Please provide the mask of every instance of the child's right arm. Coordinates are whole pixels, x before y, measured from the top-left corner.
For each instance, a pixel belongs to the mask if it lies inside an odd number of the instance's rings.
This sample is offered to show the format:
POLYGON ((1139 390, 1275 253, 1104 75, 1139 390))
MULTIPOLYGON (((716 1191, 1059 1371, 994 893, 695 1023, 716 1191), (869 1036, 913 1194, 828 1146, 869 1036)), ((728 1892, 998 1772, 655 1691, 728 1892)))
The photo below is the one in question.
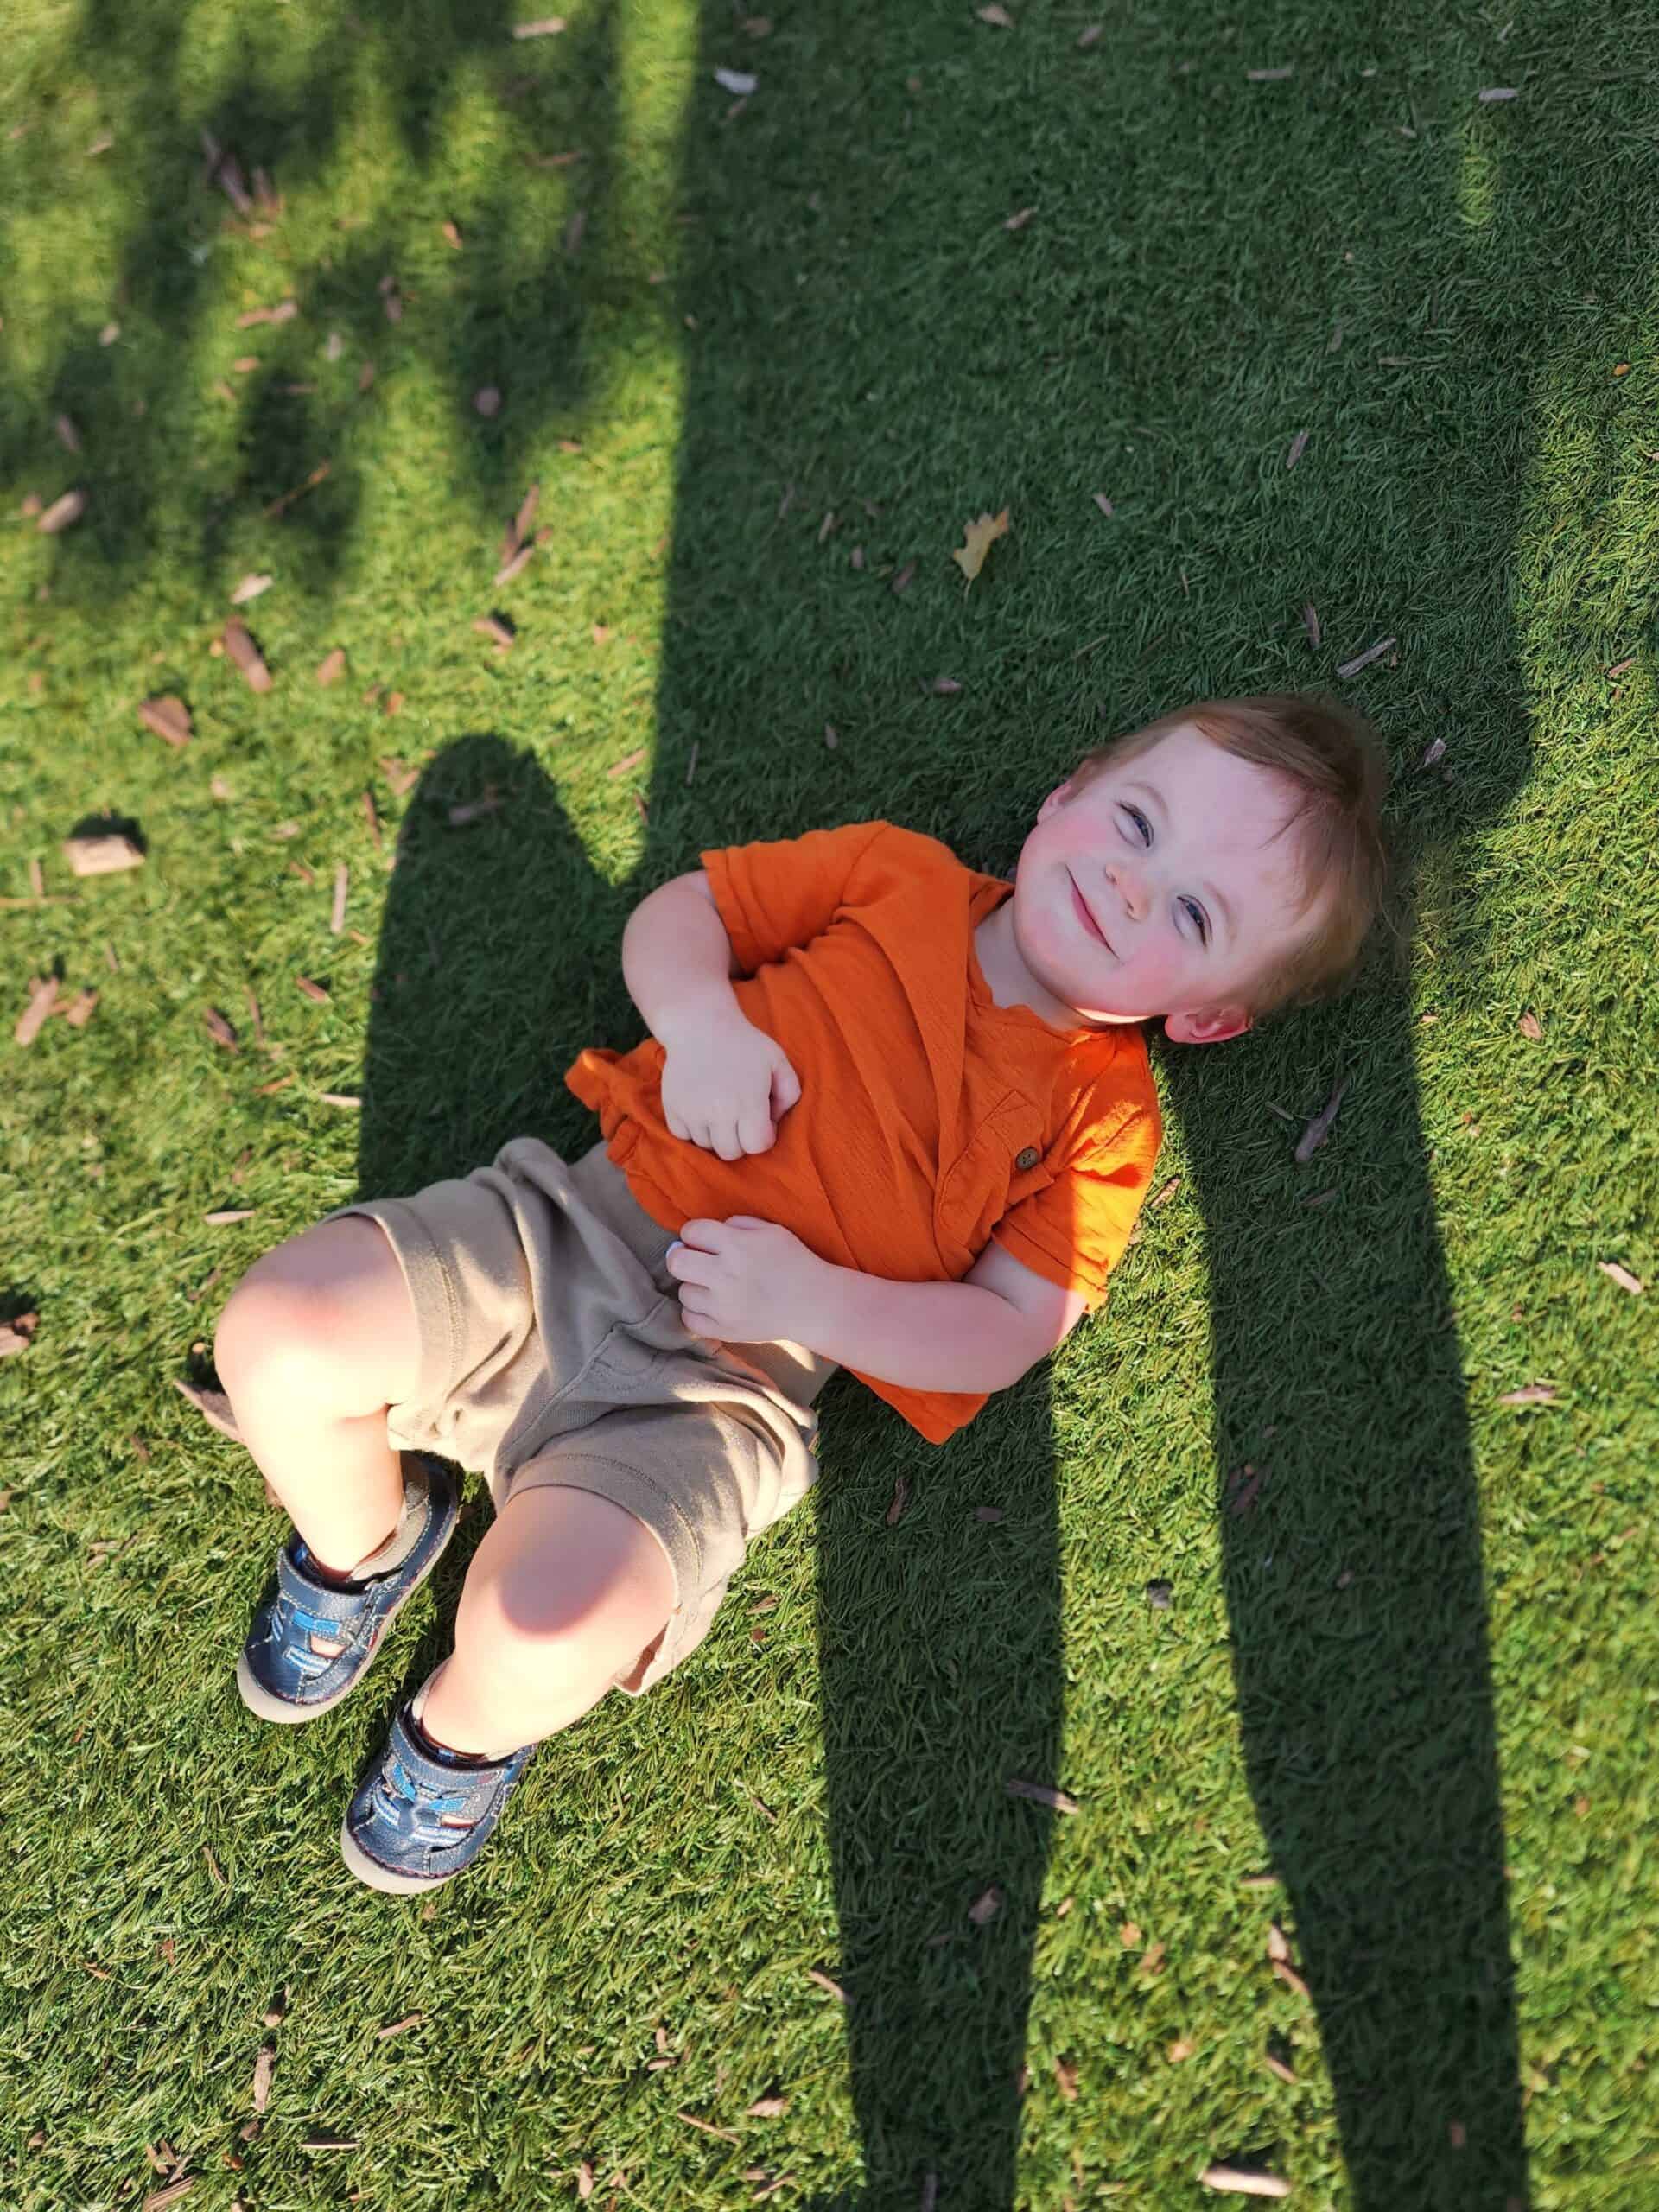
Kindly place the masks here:
POLYGON ((665 1050, 661 1095, 670 1133, 731 1160, 771 1148, 777 1122, 800 1096, 800 1083, 781 1046, 746 1020, 730 985, 738 967, 707 877, 700 869, 673 879, 646 897, 631 914, 622 938, 622 966, 629 993, 652 1034, 665 1050))

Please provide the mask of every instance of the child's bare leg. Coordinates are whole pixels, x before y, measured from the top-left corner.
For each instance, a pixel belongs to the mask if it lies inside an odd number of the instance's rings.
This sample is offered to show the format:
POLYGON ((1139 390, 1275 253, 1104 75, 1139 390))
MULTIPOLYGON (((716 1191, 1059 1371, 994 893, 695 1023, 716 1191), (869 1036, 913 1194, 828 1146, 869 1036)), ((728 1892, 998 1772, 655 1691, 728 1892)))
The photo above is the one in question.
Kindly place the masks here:
POLYGON ((569 1725, 628 1674, 668 1621, 676 1595, 674 1573, 657 1539, 626 1509, 594 1494, 562 1485, 516 1489, 480 1545, 470 1564, 457 1612, 454 1651, 432 1680, 417 1718, 426 1734, 449 1749, 492 1756, 538 1740, 569 1725))
POLYGON ((343 1574, 378 1548, 397 1523, 404 1491, 399 1459, 385 1438, 387 1405, 413 1394, 419 1368, 416 1312, 389 1241, 372 1218, 353 1216, 319 1224, 263 1256, 243 1277, 221 1315, 215 1338, 215 1363, 248 1447, 321 1566, 343 1574))

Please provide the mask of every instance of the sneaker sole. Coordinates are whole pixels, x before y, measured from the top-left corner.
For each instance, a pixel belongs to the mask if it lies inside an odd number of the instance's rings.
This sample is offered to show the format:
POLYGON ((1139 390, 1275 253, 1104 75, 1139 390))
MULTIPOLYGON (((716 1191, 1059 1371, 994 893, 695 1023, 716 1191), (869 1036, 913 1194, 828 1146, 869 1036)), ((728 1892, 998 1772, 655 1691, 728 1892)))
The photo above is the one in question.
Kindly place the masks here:
POLYGON ((321 1699, 300 1704, 276 1696, 258 1681, 250 1668, 245 1650, 238 1658, 236 1671, 237 1688, 245 1707, 258 1718, 283 1725, 299 1724, 332 1710, 356 1690, 375 1659, 397 1613, 415 1596, 441 1560, 461 1522, 457 1515, 420 1576, 384 1616, 376 1637, 356 1674, 342 1686, 321 1699))
POLYGON ((443 1886, 467 1869, 460 1868, 435 1878, 415 1877, 386 1867, 364 1852, 349 1830, 349 1813, 340 1827, 341 1855, 348 1870, 366 1885, 384 1893, 397 1895, 423 1894, 443 1886))

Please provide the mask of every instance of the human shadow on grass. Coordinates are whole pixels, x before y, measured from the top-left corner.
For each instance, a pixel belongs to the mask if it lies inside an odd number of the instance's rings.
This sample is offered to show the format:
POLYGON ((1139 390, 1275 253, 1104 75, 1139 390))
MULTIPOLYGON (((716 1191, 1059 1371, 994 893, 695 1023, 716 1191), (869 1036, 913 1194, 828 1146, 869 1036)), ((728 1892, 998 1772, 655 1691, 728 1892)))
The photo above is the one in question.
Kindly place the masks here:
MULTIPOLYGON (((942 101, 898 94, 927 39, 899 10, 847 10, 819 86, 779 136, 760 99, 734 128, 710 113, 685 135, 684 200, 701 215, 678 285, 703 325, 689 364, 648 842, 627 885, 597 879, 535 765, 489 738, 446 749, 423 782, 387 909, 370 1038, 361 1187, 385 1192, 472 1166, 524 1128, 569 1148, 586 1133, 556 1072, 580 1046, 636 1033, 610 947, 634 900, 710 842, 884 812, 948 836, 969 862, 1006 866, 1032 803, 1090 741, 1192 696, 1328 680, 1334 654, 1297 658, 1285 640, 1306 598, 1355 646, 1398 626, 1403 666, 1366 687, 1408 769, 1431 734, 1460 735, 1457 702, 1519 695, 1516 670, 1491 664, 1521 510, 1530 373, 1563 327, 1555 290, 1479 291, 1477 250, 1431 200, 1389 284, 1349 308, 1262 210, 1297 211, 1333 269, 1319 137, 1375 130, 1358 86, 1286 96, 1271 144, 1243 119, 1243 68, 1280 39, 1280 12, 1261 0, 1195 51, 1154 29, 1100 42, 1101 73, 1055 78, 1053 125, 1108 148, 1090 220, 1049 251, 1044 218, 1005 232, 1006 212, 1040 199, 1002 128, 994 66, 970 76, 939 31, 942 101), (965 618, 922 574, 902 601, 884 585, 982 497, 1012 504, 1017 525, 965 618), (1106 582, 1077 557, 1039 594, 1020 552, 1027 515, 1059 532, 1105 451, 1141 499, 1120 496, 1106 582), (1317 435, 1294 479, 1279 472, 1283 388, 1240 375, 1240 348, 1321 362, 1294 391, 1317 435), (831 592, 814 569, 814 513, 835 505, 868 542, 867 589, 831 592), (1452 362, 1455 426, 1423 382, 1381 376, 1404 330, 1452 362), (970 679, 955 724, 893 684, 901 620, 906 666, 970 679), (1354 439, 1345 498, 1309 499, 1325 424, 1354 439), (1092 363, 1087 407, 1047 405, 1042 378, 1072 355, 1092 363), (512 801, 460 833, 428 796, 476 797, 493 779, 512 801), (906 376, 900 332, 934 270, 925 374, 906 376), (1271 497, 1242 498, 1239 444, 1274 448, 1271 497), (804 207, 818 253, 842 271, 798 289, 804 207), (847 86, 879 157, 853 158, 847 86), (1331 353, 1323 328, 1344 314, 1363 329, 1331 353), (1001 590, 1026 616, 1017 634, 992 622, 1001 590), (812 773, 777 734, 811 729, 812 773), (706 741, 696 795, 681 783, 693 741, 706 741), (832 764, 815 747, 823 719, 843 734, 832 764), (732 530, 734 481, 750 499, 751 530, 732 530), (816 327, 790 334, 820 289, 830 296, 816 327), (970 181, 972 232, 951 226, 970 181)), ((1332 2088, 1355 2207, 1502 2207, 1527 2196, 1478 1503, 1465 1395, 1417 1096, 1408 975, 1382 963, 1362 999, 1217 1052, 1168 1054, 1161 1073, 1191 1160, 1211 1281, 1217 1499, 1245 1762, 1332 2088), (1351 1077, 1331 1143, 1299 1176, 1269 1104, 1307 1113, 1351 1077)), ((1039 1376, 997 1403, 943 1460, 917 1455, 912 1505, 887 1528, 891 1422, 848 1384, 832 1385, 817 1514, 823 1730, 852 2081, 870 2206, 912 2204, 935 2172, 943 2208, 1014 2205, 1026 2022, 1050 1815, 1003 1795, 1008 1774, 1064 1783, 1057 1527, 1046 1384, 1039 1376), (986 1929, 964 1932, 964 1906, 992 1880, 1007 1901, 986 1929), (1004 1509, 994 1530, 969 1518, 977 1498, 1004 1509)), ((1408 860, 1435 850, 1451 875, 1522 788, 1529 760, 1523 718, 1485 710, 1453 784, 1412 783, 1396 809, 1408 860)), ((1611 244, 1558 123, 1539 111, 1517 183, 1495 166, 1493 241, 1548 230, 1556 259, 1600 285, 1611 244)), ((435 356, 459 409, 486 363, 467 334, 490 322, 533 378, 548 303, 500 261, 435 356)), ((540 419, 575 390, 558 366, 475 446, 463 493, 509 509, 540 419)), ((137 577, 145 504, 171 449, 162 435, 139 448, 113 536, 67 545, 137 577)), ((433 16, 406 127, 424 131, 442 72, 500 11, 433 16)), ((326 67, 272 159, 285 186, 332 141, 326 67)), ((286 417, 244 495, 285 491, 289 441, 329 442, 336 419, 286 417)), ((1217 2151, 1287 2159, 1297 2126, 1289 2101, 1217 2151)), ((96 415, 108 368, 81 338, 55 395, 96 415)), ((348 272, 366 346, 390 234, 382 226, 348 272)), ((349 535, 358 514, 345 471, 329 499, 293 510, 299 530, 349 535)), ((1343 220, 1382 269, 1396 245, 1365 233, 1375 175, 1360 168, 1343 220)), ((157 318, 187 337, 199 302, 178 269, 157 318)), ((709 11, 699 73, 731 60, 726 16, 709 11)), ((1472 993, 1482 946, 1465 927, 1448 991, 1472 993)), ((1428 138, 1419 149, 1450 200, 1457 181, 1428 138)), ((161 372, 142 390, 110 386, 111 430, 161 372)), ((140 200, 158 224, 170 169, 140 200)))

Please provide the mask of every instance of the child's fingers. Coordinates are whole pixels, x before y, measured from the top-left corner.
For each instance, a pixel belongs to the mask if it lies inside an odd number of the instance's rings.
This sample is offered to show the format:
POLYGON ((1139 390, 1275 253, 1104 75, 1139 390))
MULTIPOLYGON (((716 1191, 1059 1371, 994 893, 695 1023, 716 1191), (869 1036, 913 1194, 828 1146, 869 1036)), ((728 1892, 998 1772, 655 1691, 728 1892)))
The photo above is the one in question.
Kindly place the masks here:
POLYGON ((775 1131, 767 1106, 763 1103, 744 1113, 738 1124, 738 1135, 745 1155, 760 1153, 770 1148, 774 1140, 775 1131))
POLYGON ((721 1234, 723 1225, 720 1221, 706 1217, 693 1217, 683 1224, 680 1234, 679 1243, 711 1254, 718 1252, 722 1242, 721 1234))
POLYGON ((664 1107, 664 1122, 670 1134, 677 1140, 689 1141, 690 1132, 679 1116, 664 1107))
POLYGON ((682 1243, 677 1243, 670 1247, 664 1262, 668 1272, 681 1282, 704 1289, 710 1286, 715 1255, 700 1251, 682 1243))
POLYGON ((791 1064, 785 1058, 774 1069, 771 1085, 770 1107, 773 1121, 779 1119, 801 1098, 802 1084, 791 1064))

